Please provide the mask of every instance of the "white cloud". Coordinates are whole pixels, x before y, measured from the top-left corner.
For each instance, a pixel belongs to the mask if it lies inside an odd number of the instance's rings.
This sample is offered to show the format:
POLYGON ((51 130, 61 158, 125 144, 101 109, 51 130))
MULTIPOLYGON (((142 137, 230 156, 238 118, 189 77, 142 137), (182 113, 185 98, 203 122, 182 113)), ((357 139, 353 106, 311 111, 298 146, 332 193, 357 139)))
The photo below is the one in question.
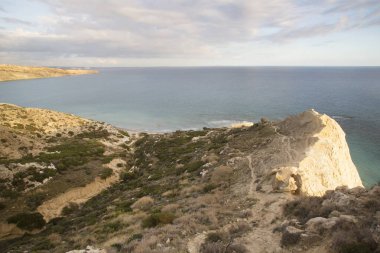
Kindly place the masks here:
MULTIPOLYGON (((85 62, 92 58, 103 64, 117 64, 128 58, 138 59, 191 58, 220 57, 228 46, 239 44, 245 45, 253 42, 272 43, 283 43, 306 38, 322 36, 342 31, 380 24, 380 1, 367 0, 355 1, 335 0, 300 1, 284 0, 235 0, 196 0, 192 1, 178 0, 132 0, 124 1, 80 0, 38 0, 49 6, 50 14, 33 21, 33 30, 20 29, 11 31, 5 27, 0 29, 0 53, 19 59, 27 56, 38 61, 42 57, 59 59, 67 57, 76 58, 78 62, 85 62)), ((23 20, 16 19, 7 21, 21 24, 23 20)))

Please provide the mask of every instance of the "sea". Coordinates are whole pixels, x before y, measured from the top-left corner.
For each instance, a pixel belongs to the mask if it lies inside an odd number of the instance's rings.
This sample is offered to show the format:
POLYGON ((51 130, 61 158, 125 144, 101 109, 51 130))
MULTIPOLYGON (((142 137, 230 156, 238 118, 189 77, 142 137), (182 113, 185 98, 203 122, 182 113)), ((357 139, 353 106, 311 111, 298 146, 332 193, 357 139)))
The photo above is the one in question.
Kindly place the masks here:
POLYGON ((243 121, 257 122, 263 117, 274 120, 282 119, 290 115, 299 113, 311 108, 331 116, 342 126, 346 134, 353 160, 357 167, 364 184, 368 187, 380 182, 380 67, 157 67, 151 68, 98 68, 99 74, 40 79, 0 82, 0 103, 10 103, 28 107, 45 108, 78 115, 84 117, 106 122, 122 128, 138 131, 161 132, 226 126, 243 121))

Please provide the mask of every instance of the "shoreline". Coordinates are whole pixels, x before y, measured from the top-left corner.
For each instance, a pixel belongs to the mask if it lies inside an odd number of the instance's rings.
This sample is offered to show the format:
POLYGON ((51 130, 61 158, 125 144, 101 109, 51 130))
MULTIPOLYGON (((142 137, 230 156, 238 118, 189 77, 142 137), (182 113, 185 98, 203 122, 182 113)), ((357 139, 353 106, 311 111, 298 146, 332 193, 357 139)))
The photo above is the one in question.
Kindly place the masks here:
POLYGON ((57 77, 66 76, 82 75, 91 74, 96 74, 100 72, 98 70, 90 69, 66 69, 45 67, 33 66, 24 66, 5 64, 0 64, 0 82, 6 82, 19 80, 23 80, 36 79, 57 77))

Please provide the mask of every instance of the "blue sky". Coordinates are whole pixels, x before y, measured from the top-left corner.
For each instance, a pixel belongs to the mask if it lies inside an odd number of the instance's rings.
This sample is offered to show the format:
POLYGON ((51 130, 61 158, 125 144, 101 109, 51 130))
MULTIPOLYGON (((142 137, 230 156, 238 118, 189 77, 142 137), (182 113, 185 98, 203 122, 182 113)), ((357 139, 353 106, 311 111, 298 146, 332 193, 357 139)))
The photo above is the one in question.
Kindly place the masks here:
POLYGON ((128 0, 124 1, 110 0, 1 0, 0 5, 0 63, 6 63, 30 65, 71 66, 256 66, 380 66, 380 0, 374 0, 230 0, 128 0))

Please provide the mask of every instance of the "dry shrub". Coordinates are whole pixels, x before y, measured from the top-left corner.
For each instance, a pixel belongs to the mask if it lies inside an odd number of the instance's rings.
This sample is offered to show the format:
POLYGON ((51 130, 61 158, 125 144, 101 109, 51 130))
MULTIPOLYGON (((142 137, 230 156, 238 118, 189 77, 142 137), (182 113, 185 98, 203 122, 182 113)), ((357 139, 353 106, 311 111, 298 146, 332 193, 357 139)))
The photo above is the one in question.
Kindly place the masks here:
POLYGON ((180 205, 178 204, 176 204, 172 203, 174 204, 169 204, 165 206, 161 209, 161 211, 166 212, 170 212, 175 213, 180 207, 180 205))
POLYGON ((231 167, 227 166, 222 166, 215 168, 215 169, 212 174, 211 178, 211 182, 217 184, 219 184, 223 182, 229 181, 231 174, 232 176, 233 170, 231 167))
POLYGON ((220 242, 205 242, 201 247, 200 253, 247 253, 248 251, 245 246, 239 244, 235 244, 220 242))
POLYGON ((171 224, 176 217, 175 216, 173 213, 165 212, 157 212, 159 213, 154 213, 149 216, 142 221, 142 227, 145 228, 149 228, 159 226, 157 225, 171 224))
POLYGON ((193 185, 182 189, 181 192, 182 195, 188 196, 194 193, 199 192, 203 189, 200 185, 193 185))
POLYGON ((154 202, 153 198, 152 198, 148 196, 144 196, 139 199, 131 206, 133 209, 146 210, 147 210, 153 206, 154 202))
POLYGON ((251 210, 243 210, 239 212, 238 211, 237 216, 240 218, 248 218, 253 216, 253 214, 251 210))
POLYGON ((341 253, 366 253, 375 252, 379 245, 375 241, 369 228, 367 227, 359 226, 353 223, 341 220, 335 225, 334 229, 336 229, 333 234, 332 238, 333 244, 332 242, 332 247, 336 252, 341 253))
POLYGON ((200 252, 203 253, 225 253, 227 245, 225 243, 221 242, 207 242, 202 245, 200 252))
POLYGON ((284 207, 284 216, 294 216, 298 218, 301 222, 305 222, 310 219, 316 217, 323 217, 327 218, 330 213, 335 209, 329 206, 322 206, 323 198, 319 197, 305 197, 298 200, 292 201, 287 203, 284 207))
POLYGON ((286 246, 296 245, 299 242, 301 235, 300 233, 287 233, 286 231, 282 233, 281 241, 281 245, 286 246))
POLYGON ((239 222, 232 224, 228 231, 229 233, 232 238, 240 237, 244 234, 252 230, 251 226, 246 222, 239 222))

